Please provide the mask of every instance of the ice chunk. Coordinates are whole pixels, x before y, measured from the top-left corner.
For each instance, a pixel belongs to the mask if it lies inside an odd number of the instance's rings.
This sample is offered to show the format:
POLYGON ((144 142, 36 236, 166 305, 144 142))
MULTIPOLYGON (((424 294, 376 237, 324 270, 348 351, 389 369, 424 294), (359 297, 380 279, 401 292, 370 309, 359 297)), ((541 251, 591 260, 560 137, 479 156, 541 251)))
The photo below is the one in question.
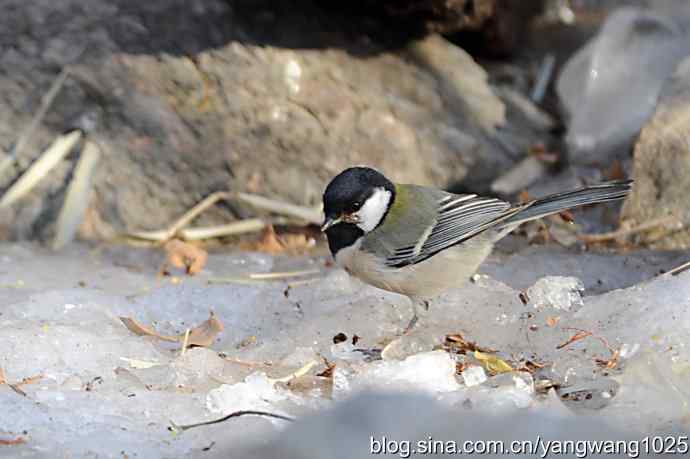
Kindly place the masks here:
POLYGON ((353 389, 370 388, 400 390, 409 390, 433 393, 447 392, 457 390, 460 386, 455 376, 456 370, 455 362, 446 351, 433 351, 418 354, 408 357, 402 361, 377 361, 367 365, 363 365, 355 369, 355 373, 348 375, 344 373, 338 376, 338 383, 341 388, 349 387, 353 389), (343 376, 347 382, 342 381, 343 376))
POLYGON ((334 399, 344 398, 349 395, 352 390, 352 381, 356 376, 356 371, 348 365, 342 363, 337 365, 333 373, 332 384, 333 384, 332 391, 332 395, 334 399))
POLYGON ((244 382, 242 382, 230 385, 226 384, 216 389, 212 390, 207 394, 206 405, 209 411, 216 413, 228 414, 234 411, 245 410, 266 410, 275 412, 275 407, 271 404, 287 399, 286 393, 275 387, 274 381, 267 377, 265 373, 259 372, 253 373, 246 377, 244 382))
POLYGON ((474 401, 477 405, 493 409, 502 409, 527 408, 533 404, 535 391, 533 378, 528 372, 511 372, 497 375, 489 379, 484 386, 491 389, 482 392, 481 402, 477 396, 474 401))
POLYGON ((537 308, 548 307, 567 311, 575 307, 579 307, 583 306, 582 292, 584 291, 584 285, 579 279, 574 277, 550 276, 540 279, 526 291, 528 301, 537 308))
POLYGON ((639 351, 640 347, 639 343, 624 343, 619 350, 619 355, 621 359, 629 359, 636 355, 639 351))
POLYGON ((483 383, 488 379, 484 370, 481 366, 473 365, 464 369, 461 374, 466 386, 470 387, 479 385, 483 383))
POLYGON ((686 6, 672 16, 663 13, 627 7, 615 10, 607 19, 598 34, 569 60, 558 78, 557 89, 559 97, 570 117, 566 139, 572 160, 581 163, 603 162, 609 155, 625 153, 636 135, 655 107, 657 98, 664 82, 671 74, 680 60, 690 53, 690 9, 686 6))
POLYGON ((425 333, 418 333, 413 335, 405 335, 396 339, 387 345, 381 352, 381 357, 385 360, 402 360, 412 355, 424 352, 432 351, 436 345, 440 344, 438 337, 425 333))

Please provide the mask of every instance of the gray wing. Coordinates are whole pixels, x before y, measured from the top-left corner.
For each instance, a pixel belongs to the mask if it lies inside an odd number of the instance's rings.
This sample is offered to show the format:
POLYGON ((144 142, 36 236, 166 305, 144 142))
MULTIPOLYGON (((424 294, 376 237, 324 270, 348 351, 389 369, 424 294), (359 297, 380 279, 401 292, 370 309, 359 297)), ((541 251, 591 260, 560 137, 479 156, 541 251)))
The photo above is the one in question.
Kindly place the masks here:
POLYGON ((458 195, 443 192, 439 197, 436 204, 437 210, 435 219, 413 243, 397 247, 389 251, 385 264, 391 267, 401 267, 421 262, 443 250, 466 240, 482 232, 509 217, 521 209, 513 207, 507 202, 491 198, 485 198, 474 195, 458 195))

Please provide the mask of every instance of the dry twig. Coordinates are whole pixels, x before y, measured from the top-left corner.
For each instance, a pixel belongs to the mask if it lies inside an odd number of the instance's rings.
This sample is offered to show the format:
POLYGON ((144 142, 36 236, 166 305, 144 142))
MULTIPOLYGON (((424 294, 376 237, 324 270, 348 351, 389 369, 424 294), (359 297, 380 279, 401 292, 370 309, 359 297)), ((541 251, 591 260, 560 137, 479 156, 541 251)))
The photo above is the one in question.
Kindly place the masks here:
POLYGON ((58 136, 54 141, 43 153, 5 193, 0 200, 0 208, 7 207, 14 203, 34 188, 45 176, 51 170, 72 150, 82 137, 82 133, 77 129, 66 134, 58 136))
POLYGON ((670 275, 675 276, 688 269, 690 269, 690 261, 688 261, 676 267, 665 273, 663 274, 666 275, 670 275))
POLYGON ((0 164, 0 175, 8 168, 12 165, 16 158, 21 154, 28 144, 38 126, 42 121, 70 73, 69 67, 65 67, 53 82, 49 90, 42 98, 41 105, 27 126, 21 133, 14 147, 8 156, 0 164))
POLYGON ((171 421, 171 425, 167 429, 174 433, 180 433, 193 428, 221 423, 233 418, 250 415, 259 416, 278 419, 290 422, 294 422, 295 418, 289 416, 268 412, 256 410, 243 410, 239 411, 236 411, 218 419, 185 425, 177 425, 171 421))
POLYGON ((165 242, 178 235, 183 239, 203 239, 257 231, 261 230, 266 226, 262 219, 249 219, 214 227, 183 229, 204 211, 219 201, 237 199, 258 209, 298 219, 311 224, 321 224, 321 214, 320 210, 279 201, 253 194, 240 192, 227 192, 223 191, 211 194, 193 207, 166 229, 151 231, 138 231, 127 233, 126 236, 151 241, 165 242))
POLYGON ((595 335, 590 331, 572 327, 564 327, 563 330, 569 330, 576 331, 576 334, 571 337, 565 342, 557 346, 556 349, 561 349, 575 342, 587 337, 591 337, 601 342, 607 349, 611 353, 611 357, 607 360, 595 358, 594 360, 598 365, 603 366, 609 369, 613 369, 617 365, 619 357, 620 351, 612 348, 606 338, 595 335))

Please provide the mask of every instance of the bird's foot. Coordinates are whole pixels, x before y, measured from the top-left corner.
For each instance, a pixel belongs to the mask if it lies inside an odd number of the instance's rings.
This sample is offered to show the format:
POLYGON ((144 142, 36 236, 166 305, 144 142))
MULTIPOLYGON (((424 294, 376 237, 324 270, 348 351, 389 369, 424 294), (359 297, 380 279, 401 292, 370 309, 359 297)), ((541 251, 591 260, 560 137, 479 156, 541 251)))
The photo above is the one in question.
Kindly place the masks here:
POLYGON ((411 333, 413 329, 416 325, 419 319, 419 317, 415 312, 410 320, 408 324, 403 331, 403 336, 411 333))

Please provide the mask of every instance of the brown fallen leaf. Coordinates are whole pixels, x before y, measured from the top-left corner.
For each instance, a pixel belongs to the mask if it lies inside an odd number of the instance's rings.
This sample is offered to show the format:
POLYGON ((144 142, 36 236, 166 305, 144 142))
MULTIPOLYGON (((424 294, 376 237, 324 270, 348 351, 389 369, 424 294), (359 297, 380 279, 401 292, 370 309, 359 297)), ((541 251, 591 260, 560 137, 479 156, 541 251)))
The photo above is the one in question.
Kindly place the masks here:
POLYGON ((172 239, 163 246, 166 253, 166 259, 161 268, 159 273, 164 273, 169 265, 179 269, 185 269, 186 274, 193 275, 199 273, 205 265, 209 254, 203 249, 178 239, 172 239))
POLYGON ((262 232, 260 238, 254 245, 254 250, 271 254, 276 254, 284 252, 285 248, 281 242, 278 238, 274 228, 272 225, 267 225, 262 232))
POLYGON ((515 369, 518 371, 525 371, 530 373, 534 373, 538 370, 544 368, 545 364, 532 361, 533 360, 526 360, 520 363, 522 365, 515 369))
POLYGON ((37 375, 23 378, 20 382, 14 383, 9 383, 6 378, 3 367, 0 367, 0 385, 7 384, 13 391, 22 396, 28 396, 21 388, 21 386, 33 383, 42 379, 43 379, 43 375, 37 375))
MULTIPOLYGON (((224 328, 223 324, 218 320, 213 312, 211 312, 208 319, 190 330, 187 340, 187 347, 198 346, 206 347, 212 344, 215 338, 224 328)), ((133 319, 128 317, 119 317, 123 324, 132 332, 140 336, 150 336, 165 341, 183 343, 185 340, 185 334, 169 336, 170 335, 162 335, 148 327, 142 325, 133 319)))
POLYGON ((559 322, 560 318, 560 316, 556 316, 552 317, 547 317, 545 321, 546 321, 546 324, 550 327, 554 327, 559 322))
POLYGON ((23 378, 22 381, 19 382, 13 385, 17 386, 21 386, 35 383, 35 382, 39 381, 45 377, 41 374, 37 375, 23 378))
POLYGON ((444 350, 461 354, 466 354, 468 351, 473 352, 477 351, 487 353, 491 353, 495 352, 494 350, 480 347, 474 342, 466 340, 460 333, 446 335, 443 345, 444 350))
POLYGON ((9 446, 18 445, 26 443, 26 439, 22 436, 18 436, 12 439, 6 439, 0 438, 0 445, 5 446, 9 446))
POLYGON ((151 329, 140 324, 133 319, 128 317, 120 317, 120 319, 125 326, 132 332, 139 336, 149 336, 154 337, 161 340, 172 342, 179 342, 178 336, 170 336, 162 335, 151 329))
POLYGON ((595 362, 599 365, 608 369, 613 369, 617 366, 619 358, 620 352, 619 350, 614 350, 616 351, 613 351, 612 355, 608 360, 600 359, 595 359, 595 362))
POLYGON ((314 240, 303 233, 287 233, 278 235, 272 225, 266 225, 258 241, 252 243, 242 244, 241 247, 245 250, 257 251, 272 254, 279 254, 287 252, 292 253, 298 253, 310 247, 314 244, 314 240))
POLYGON ((322 371, 316 374, 317 377, 331 378, 333 377, 333 373, 336 367, 336 363, 330 362, 325 358, 323 358, 326 368, 322 371))
POLYGON ((224 327, 221 321, 217 319, 214 313, 210 311, 210 315, 208 319, 190 331, 189 335, 188 344, 190 346, 198 346, 207 347, 211 345, 218 334, 223 331, 224 327))

